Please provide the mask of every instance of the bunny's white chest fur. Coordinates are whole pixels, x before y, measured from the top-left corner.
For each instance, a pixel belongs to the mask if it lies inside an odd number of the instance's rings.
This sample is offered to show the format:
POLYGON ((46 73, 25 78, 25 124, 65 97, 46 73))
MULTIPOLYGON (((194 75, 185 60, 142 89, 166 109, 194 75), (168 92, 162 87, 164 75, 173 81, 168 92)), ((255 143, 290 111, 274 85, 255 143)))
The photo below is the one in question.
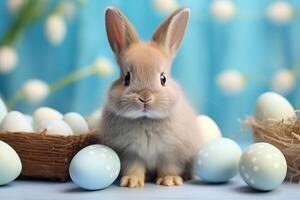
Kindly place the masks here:
POLYGON ((119 153, 122 162, 127 162, 131 159, 139 159, 145 166, 148 171, 154 171, 158 166, 169 162, 179 166, 188 163, 195 154, 200 143, 197 128, 194 123, 195 121, 183 116, 170 119, 158 120, 149 120, 145 119, 135 120, 129 120, 106 114, 101 128, 104 132, 102 138, 103 143, 111 147, 119 153))
POLYGON ((104 143, 106 143, 116 150, 123 158, 120 159, 126 159, 126 155, 130 159, 130 156, 137 157, 142 160, 146 166, 147 170, 152 170, 156 168, 160 158, 165 157, 168 152, 166 152, 172 148, 167 146, 169 142, 176 143, 178 142, 171 140, 174 140, 169 138, 170 127, 164 130, 161 129, 161 125, 158 124, 164 122, 151 122, 140 120, 137 121, 132 121, 128 122, 126 126, 119 126, 118 130, 108 128, 107 130, 109 131, 104 138, 104 143), (154 124, 159 123, 156 125, 154 124))
POLYGON ((127 148, 123 150, 128 153, 135 152, 139 157, 143 159, 146 166, 149 170, 155 169, 159 162, 162 157, 166 157, 171 147, 168 147, 168 143, 172 142, 173 143, 177 143, 177 141, 170 141, 167 131, 169 132, 170 130, 162 130, 158 127, 154 127, 150 126, 150 127, 146 124, 141 124, 141 125, 130 130, 130 132, 124 134, 124 138, 122 137, 125 144, 127 144, 127 148))

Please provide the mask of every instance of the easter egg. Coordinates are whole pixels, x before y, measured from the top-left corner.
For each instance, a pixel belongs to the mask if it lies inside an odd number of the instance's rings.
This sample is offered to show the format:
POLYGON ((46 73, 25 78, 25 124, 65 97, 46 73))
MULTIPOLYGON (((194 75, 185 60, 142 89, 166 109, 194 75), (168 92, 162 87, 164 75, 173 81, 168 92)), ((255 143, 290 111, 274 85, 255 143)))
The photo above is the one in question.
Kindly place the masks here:
POLYGON ((88 124, 89 129, 93 130, 91 129, 93 129, 97 130, 99 127, 102 115, 102 110, 103 109, 99 108, 98 109, 88 116, 87 115, 86 120, 88 124))
POLYGON ((201 136, 203 143, 204 144, 212 140, 217 138, 221 138, 222 136, 221 132, 218 126, 215 122, 214 120, 213 120, 209 117, 205 115, 199 115, 197 118, 197 120, 199 127, 201 135, 201 136))
POLYGON ((41 132, 45 130, 46 130, 46 134, 57 135, 68 136, 73 134, 72 130, 67 123, 62 120, 42 120, 44 121, 40 122, 38 128, 37 126, 37 131, 41 132))
POLYGON ((63 119, 63 115, 59 112, 54 109, 47 107, 41 107, 36 110, 33 115, 34 123, 35 124, 34 126, 38 127, 41 122, 45 120, 61 120, 63 119))
POLYGON ((287 99, 286 99, 282 96, 276 93, 272 92, 266 92, 259 96, 256 102, 255 111, 255 119, 259 121, 270 119, 273 119, 280 120, 284 118, 293 117, 296 117, 294 109, 287 99))
POLYGON ((211 141, 203 145, 199 153, 194 160, 194 171, 202 180, 213 183, 220 183, 225 182, 229 180, 236 175, 238 171, 239 161, 241 154, 241 150, 238 144, 232 140, 227 138, 220 138, 211 141))
POLYGON ((243 152, 239 165, 239 169, 241 176, 246 183, 253 188, 258 190, 267 191, 272 190, 278 187, 282 183, 286 176, 287 170, 287 165, 286 160, 284 156, 279 149, 268 143, 260 142, 252 145, 243 152))
POLYGON ((1 131, 16 132, 33 132, 33 130, 32 126, 27 120, 25 116, 21 113, 17 111, 11 111, 6 115, 1 124, 0 129, 1 131))
POLYGON ((74 112, 71 112, 64 115, 63 120, 69 125, 72 130, 74 134, 79 135, 77 134, 88 133, 89 131, 89 129, 87 123, 83 117, 79 114, 74 112))
POLYGON ((32 125, 33 125, 33 117, 30 115, 26 115, 28 114, 24 115, 28 122, 32 125))
POLYGON ((7 114, 7 109, 4 103, 0 97, 0 125, 2 121, 7 114))
POLYGON ((109 186, 115 181, 119 174, 120 170, 120 161, 118 155, 110 148, 100 144, 97 144, 86 147, 78 152, 71 161, 69 171, 72 181, 82 188, 89 190, 97 190, 102 189, 109 186))
POLYGON ((17 178, 20 174, 22 169, 22 166, 21 161, 18 155, 14 149, 3 141, 0 141, 0 186, 3 185, 7 184, 11 182, 17 178))

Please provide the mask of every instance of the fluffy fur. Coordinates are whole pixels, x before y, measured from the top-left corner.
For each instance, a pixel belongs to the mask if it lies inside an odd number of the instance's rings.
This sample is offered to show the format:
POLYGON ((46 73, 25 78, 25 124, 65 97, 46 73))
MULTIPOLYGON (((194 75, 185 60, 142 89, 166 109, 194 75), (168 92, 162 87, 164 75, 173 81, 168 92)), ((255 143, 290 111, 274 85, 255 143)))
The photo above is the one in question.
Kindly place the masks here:
POLYGON ((189 9, 180 9, 176 11, 167 19, 161 25, 155 33, 151 41, 146 43, 140 42, 137 34, 127 18, 117 8, 107 8, 106 13, 106 26, 108 38, 112 49, 116 56, 120 69, 120 77, 112 85, 110 89, 107 102, 104 108, 99 135, 102 142, 115 150, 119 154, 122 163, 121 180, 121 186, 132 187, 139 187, 144 185, 146 176, 155 177, 157 184, 166 185, 182 185, 182 176, 189 173, 192 159, 197 152, 201 144, 201 138, 196 119, 196 115, 184 96, 180 88, 172 78, 170 72, 173 59, 183 37, 187 23, 189 14, 189 9), (130 72, 130 83, 127 87, 124 83, 125 78, 130 72), (162 86, 161 79, 162 72, 166 78, 166 83, 162 86))

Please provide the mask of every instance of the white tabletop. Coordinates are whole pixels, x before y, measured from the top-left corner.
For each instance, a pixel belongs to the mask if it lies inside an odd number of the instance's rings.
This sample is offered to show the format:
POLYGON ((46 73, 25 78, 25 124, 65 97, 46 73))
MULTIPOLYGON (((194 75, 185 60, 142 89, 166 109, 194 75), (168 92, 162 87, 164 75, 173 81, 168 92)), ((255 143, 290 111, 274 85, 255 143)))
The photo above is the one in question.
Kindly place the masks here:
POLYGON ((75 200, 79 199, 90 200, 97 200, 132 199, 139 200, 162 199, 186 199, 204 200, 215 199, 246 200, 255 198, 255 200, 263 199, 294 200, 300 200, 300 185, 296 184, 285 183, 275 190, 270 192, 258 192, 247 187, 240 177, 236 177, 231 181, 225 184, 207 184, 200 181, 191 181, 187 182, 182 186, 176 186, 170 187, 162 186, 158 186, 152 183, 147 183, 144 188, 137 188, 133 189, 129 188, 123 188, 115 184, 105 189, 97 191, 86 191, 79 188, 71 182, 64 183, 60 183, 41 181, 36 181, 18 180, 8 185, 0 187, 0 200, 53 200, 57 199, 62 200, 75 200))

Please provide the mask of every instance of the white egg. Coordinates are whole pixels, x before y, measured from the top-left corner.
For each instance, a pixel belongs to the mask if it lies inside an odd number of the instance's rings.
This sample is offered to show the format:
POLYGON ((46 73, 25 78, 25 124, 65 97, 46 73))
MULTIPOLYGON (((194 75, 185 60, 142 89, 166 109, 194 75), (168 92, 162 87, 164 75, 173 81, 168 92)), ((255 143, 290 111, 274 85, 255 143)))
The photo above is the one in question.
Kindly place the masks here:
POLYGON ((33 117, 30 115, 26 115, 28 114, 24 115, 28 122, 32 125, 33 125, 33 117))
POLYGON ((100 122, 102 114, 102 110, 103 109, 99 108, 90 115, 86 117, 86 120, 90 129, 92 130, 93 129, 97 130, 99 127, 100 122))
POLYGON ((75 135, 81 134, 84 133, 88 133, 89 131, 89 129, 87 123, 83 117, 79 114, 74 112, 71 112, 64 115, 63 119, 70 127, 75 135))
POLYGON ((205 115, 199 115, 197 118, 197 119, 199 126, 200 131, 202 136, 203 144, 207 143, 214 139, 219 138, 223 137, 222 136, 221 132, 218 126, 215 122, 214 120, 213 120, 209 117, 205 115))
POLYGON ((7 114, 7 109, 4 103, 0 97, 0 125, 2 121, 7 114))
POLYGON ((287 99, 286 99, 282 96, 276 93, 272 92, 266 92, 259 96, 256 102, 255 113, 255 119, 259 121, 261 121, 271 119, 281 120, 282 119, 296 116, 294 109, 287 99))
POLYGON ((259 143, 255 143, 245 150, 240 159, 239 168, 241 176, 246 183, 250 186, 258 190, 267 191, 272 190, 279 186, 283 181, 286 176, 287 170, 287 165, 286 160, 284 156, 279 149, 272 145, 268 143, 261 142, 259 143))
POLYGON ((59 135, 68 136, 73 134, 72 130, 68 124, 62 120, 55 120, 51 119, 49 120, 44 120, 41 122, 40 122, 38 127, 37 128, 38 131, 41 132, 45 130, 46 130, 46 134, 57 135, 59 135))
POLYGON ((33 115, 34 122, 34 126, 37 127, 40 125, 38 124, 45 120, 61 120, 63 119, 63 115, 59 112, 54 109, 47 107, 41 107, 36 110, 33 115))
POLYGON ((1 131, 16 132, 33 132, 33 130, 32 126, 27 120, 25 116, 21 113, 17 111, 11 111, 6 115, 1 124, 0 129, 1 131))
POLYGON ((10 183, 12 181, 17 178, 20 174, 21 173, 22 167, 21 161, 18 155, 14 149, 3 141, 0 141, 0 186, 3 185, 10 183))

